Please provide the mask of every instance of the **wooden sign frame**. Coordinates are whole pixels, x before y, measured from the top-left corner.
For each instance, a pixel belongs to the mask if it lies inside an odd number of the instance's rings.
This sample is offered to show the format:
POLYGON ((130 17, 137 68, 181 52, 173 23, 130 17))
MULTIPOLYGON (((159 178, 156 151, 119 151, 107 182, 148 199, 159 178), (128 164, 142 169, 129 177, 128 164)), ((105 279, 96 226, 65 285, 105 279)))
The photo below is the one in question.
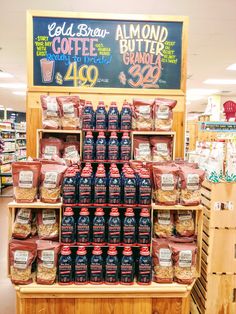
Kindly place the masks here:
POLYGON ((97 94, 99 93, 112 94, 117 94, 150 95, 185 95, 186 89, 186 65, 187 43, 187 39, 188 17, 180 16, 169 16, 147 15, 135 15, 113 14, 89 13, 61 12, 47 11, 27 11, 27 67, 28 87, 28 91, 53 92, 65 92, 97 94), (159 22, 182 22, 182 37, 181 76, 180 89, 160 89, 114 88, 88 87, 57 86, 35 86, 33 82, 34 73, 33 72, 33 17, 43 17, 76 18, 86 19, 117 20, 159 22))

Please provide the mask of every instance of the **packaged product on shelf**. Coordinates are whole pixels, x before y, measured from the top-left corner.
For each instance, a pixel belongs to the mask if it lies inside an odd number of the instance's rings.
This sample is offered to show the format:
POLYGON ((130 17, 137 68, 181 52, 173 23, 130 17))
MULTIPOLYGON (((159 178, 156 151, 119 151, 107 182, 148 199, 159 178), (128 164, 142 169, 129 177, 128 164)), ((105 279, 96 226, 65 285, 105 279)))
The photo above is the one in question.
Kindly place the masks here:
POLYGON ((31 209, 25 208, 22 208, 18 209, 15 220, 13 225, 12 234, 13 238, 20 239, 25 239, 30 236, 31 232, 31 228, 32 214, 31 209))
POLYGON ((142 245, 149 244, 150 244, 151 240, 151 222, 150 213, 148 209, 146 208, 142 208, 140 213, 140 217, 138 223, 138 244, 142 245))
POLYGON ((83 120, 82 124, 83 130, 89 129, 93 129, 94 125, 95 115, 93 108, 92 102, 88 101, 87 100, 83 109, 83 120))
POLYGON ((153 239, 152 242, 152 253, 154 269, 154 281, 158 283, 171 283, 173 282, 174 272, 172 258, 172 251, 170 247, 169 246, 169 242, 165 239, 153 239))
POLYGON ((154 136, 150 137, 150 143, 152 147, 152 160, 156 162, 161 162, 170 161, 172 158, 172 140, 170 137, 158 136, 154 136))
POLYGON ((120 117, 119 110, 118 110, 116 102, 112 102, 109 108, 108 115, 108 130, 117 130, 119 129, 119 125, 120 117))
POLYGON ((56 282, 57 266, 58 256, 60 248, 60 244, 56 242, 40 240, 38 240, 37 243, 37 266, 36 281, 38 284, 51 285, 56 282))
POLYGON ((121 177, 118 169, 116 168, 112 168, 111 167, 110 172, 108 179, 108 203, 113 204, 120 204, 121 202, 121 177))
POLYGON ((120 216, 118 208, 112 208, 110 212, 110 216, 108 222, 108 244, 116 244, 116 245, 121 243, 121 221, 119 216, 120 216))
POLYGON ((134 261, 133 254, 131 247, 124 247, 122 254, 120 272, 120 283, 126 285, 131 285, 134 283, 135 265, 134 261))
POLYGON ((116 132, 112 132, 109 139, 108 144, 108 160, 119 160, 119 143, 118 139, 117 134, 116 132))
POLYGON ((173 122, 173 108, 176 106, 177 102, 176 100, 173 100, 161 98, 157 98, 155 99, 154 112, 155 130, 160 131, 171 131, 173 122))
POLYGON ((135 205, 136 203, 136 198, 137 194, 136 187, 136 178, 134 173, 132 169, 130 168, 128 168, 124 173, 123 191, 124 195, 123 194, 124 200, 124 204, 131 205, 135 205))
POLYGON ((103 130, 107 129, 107 113, 104 102, 100 100, 96 110, 95 115, 95 125, 97 130, 103 130))
POLYGON ((83 145, 83 160, 85 161, 90 160, 94 160, 95 155, 94 152, 95 145, 93 136, 92 132, 88 131, 86 134, 83 145))
POLYGON ((149 248, 147 247, 141 247, 140 252, 140 256, 138 260, 138 270, 137 283, 141 285, 147 285, 151 284, 152 280, 152 259, 150 255, 149 248))
POLYGON ((59 219, 58 215, 57 210, 53 209, 43 209, 37 213, 37 227, 39 239, 48 240, 57 240, 59 235, 59 219))
POLYGON ((85 247, 83 245, 82 247, 78 247, 76 254, 75 265, 75 274, 74 283, 78 285, 80 285, 87 284, 89 280, 88 271, 89 273, 88 261, 87 256, 87 252, 85 247))
POLYGON ((135 130, 152 130, 154 125, 153 116, 153 112, 154 100, 152 99, 134 99, 133 102, 133 110, 132 129, 135 130))
POLYGON ((14 194, 14 198, 17 202, 22 203, 26 202, 27 203, 34 202, 37 198, 38 186, 40 175, 41 168, 41 164, 42 163, 34 161, 36 162, 16 162, 12 163, 13 188, 14 194))
POLYGON ((69 285, 73 283, 73 263, 71 250, 69 246, 66 246, 62 247, 58 263, 58 283, 61 285, 69 285))
POLYGON ((104 214, 105 214, 102 208, 97 208, 95 212, 92 227, 92 241, 94 245, 104 245, 105 241, 105 231, 106 231, 104 214))
POLYGON ((125 101, 122 106, 121 112, 120 115, 120 129, 123 130, 131 130, 132 128, 132 112, 130 104, 125 101))
POLYGON ((134 136, 133 147, 134 145, 134 158, 135 160, 146 161, 151 161, 152 159, 151 152, 151 148, 150 141, 148 136, 134 136))
POLYGON ((124 245, 128 245, 135 244, 136 242, 136 221, 134 212, 132 208, 127 208, 125 214, 125 216, 123 224, 123 243, 124 245))
POLYGON ((28 284, 32 283, 32 276, 31 272, 32 268, 32 264, 36 257, 37 249, 36 242, 30 239, 24 240, 19 240, 11 239, 9 245, 9 252, 10 270, 10 274, 12 283, 17 284, 22 284, 20 285, 28 284))
POLYGON ((81 204, 91 204, 92 202, 92 189, 93 173, 91 168, 85 166, 82 170, 79 183, 79 194, 78 192, 79 197, 78 197, 80 205, 81 204))
POLYGON ((104 132, 99 132, 95 146, 96 148, 96 159, 102 161, 106 160, 107 152, 107 143, 106 138, 104 132))
POLYGON ((57 138, 49 137, 51 138, 46 138, 40 139, 40 158, 46 159, 49 160, 53 159, 55 157, 61 157, 61 152, 63 145, 62 140, 58 138, 57 138))
POLYGON ((106 171, 104 167, 98 167, 94 178, 94 203, 97 204, 106 204, 107 190, 107 182, 106 171))
POLYGON ((80 142, 76 141, 77 142, 66 142, 63 144, 64 148, 63 158, 69 160, 74 164, 78 163, 80 160, 79 149, 80 151, 80 142))
POLYGON ((118 279, 119 273, 119 263, 117 255, 118 253, 116 249, 116 247, 110 246, 107 252, 107 257, 105 263, 105 283, 110 285, 111 284, 118 284, 119 282, 119 277, 118 279))
POLYGON ((139 170, 138 188, 138 204, 145 205, 149 205, 151 204, 152 192, 151 180, 150 179, 149 171, 144 168, 143 168, 139 170))
POLYGON ((77 242, 79 245, 84 244, 89 244, 90 242, 90 218, 88 208, 81 208, 77 221, 77 242))
POLYGON ((174 280, 179 283, 186 284, 191 284, 194 280, 196 277, 196 268, 197 248, 195 244, 193 243, 175 243, 171 242, 170 245, 169 245, 172 251, 172 256, 174 268, 174 280))
POLYGON ((154 198, 156 203, 164 205, 174 205, 178 203, 179 194, 178 189, 178 180, 179 170, 177 167, 165 166, 153 166, 154 188, 154 198))
POLYGON ((200 169, 204 166, 203 170, 204 168, 206 171, 207 179, 215 183, 221 182, 219 181, 223 179, 224 165, 224 143, 222 142, 213 142, 212 145, 211 151, 207 158, 205 158, 205 164, 203 165, 199 165, 200 169))
POLYGON ((70 207, 66 207, 64 211, 61 223, 61 242, 64 243, 70 244, 75 243, 76 227, 75 222, 73 209, 70 207))
POLYGON ((37 229, 37 217, 36 212, 33 212, 32 215, 31 231, 32 238, 33 237, 36 235, 37 235, 38 230, 37 229))
POLYGON ((64 175, 64 177, 62 183, 62 193, 63 203, 66 204, 75 204, 76 202, 76 197, 77 181, 76 172, 74 168, 71 167, 67 169, 64 175))
POLYGON ((236 182, 236 143, 235 141, 236 140, 227 142, 226 151, 226 163, 225 174, 225 178, 227 182, 236 182))
POLYGON ((66 166, 60 165, 57 163, 51 163, 42 161, 41 173, 41 177, 40 192, 40 199, 42 202, 49 203, 55 203, 59 201, 60 201, 61 187, 63 176, 67 168, 66 166))
POLYGON ((178 235, 182 236, 189 237, 193 236, 195 232, 195 228, 193 216, 193 212, 192 211, 182 210, 180 211, 178 211, 175 218, 176 218, 175 223, 175 228, 178 235))
POLYGON ((102 255, 103 252, 99 246, 95 246, 92 252, 92 254, 90 266, 90 283, 93 284, 102 284, 104 281, 104 263, 102 255))
POLYGON ((41 95, 40 100, 41 98, 42 114, 42 120, 43 128, 46 129, 60 129, 61 123, 60 118, 61 120, 61 113, 60 108, 57 102, 56 97, 45 95, 41 95))
POLYGON ((77 96, 59 96, 61 97, 57 97, 57 101, 60 107, 61 115, 62 115, 61 120, 62 129, 69 129, 73 130, 74 129, 81 128, 81 122, 82 118, 80 114, 80 110, 79 105, 80 107, 79 97, 77 96))
POLYGON ((120 159, 124 161, 129 161, 131 158, 131 141, 129 136, 128 133, 123 133, 122 138, 120 144, 120 159))
POLYGON ((154 232, 157 237, 162 238, 167 238, 173 235, 174 231, 174 219, 173 212, 168 210, 159 210, 154 217, 154 232))
POLYGON ((201 185, 205 177, 205 173, 204 170, 191 168, 190 167, 182 166, 180 169, 179 174, 181 182, 180 202, 182 205, 186 205, 195 206, 200 204, 201 202, 201 185))

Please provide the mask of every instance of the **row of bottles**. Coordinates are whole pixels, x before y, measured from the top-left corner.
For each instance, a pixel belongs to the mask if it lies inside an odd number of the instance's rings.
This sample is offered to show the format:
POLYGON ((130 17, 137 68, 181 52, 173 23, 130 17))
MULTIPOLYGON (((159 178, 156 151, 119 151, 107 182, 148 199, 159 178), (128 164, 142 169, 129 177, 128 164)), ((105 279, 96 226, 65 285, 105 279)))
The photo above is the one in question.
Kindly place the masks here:
POLYGON ((112 208, 108 219, 105 219, 105 214, 103 208, 97 208, 94 215, 93 219, 91 219, 91 215, 87 208, 81 208, 77 219, 74 218, 74 213, 71 207, 67 207, 64 212, 61 225, 61 243, 76 243, 80 245, 87 245, 92 242, 95 245, 103 245, 107 243, 110 245, 118 245, 122 243, 125 245, 132 245, 136 244, 143 245, 148 245, 151 241, 151 224, 150 213, 147 208, 142 208, 138 219, 135 218, 135 214, 133 208, 127 208, 124 215, 125 215, 124 219, 120 219, 120 214, 118 208, 112 208))
POLYGON ((150 284, 152 279, 152 263, 148 247, 142 247, 140 250, 139 256, 137 264, 137 269, 135 269, 135 260, 131 247, 124 247, 121 258, 118 257, 118 253, 116 247, 109 247, 105 258, 101 247, 95 246, 92 252, 91 258, 89 258, 85 247, 78 247, 75 259, 73 257, 70 247, 66 246, 61 249, 61 254, 59 258, 58 269, 58 280, 59 284, 66 285, 74 283, 77 284, 86 284, 90 282, 92 284, 100 284, 104 283, 109 284, 118 284, 118 283, 130 285, 134 283, 135 273, 137 273, 137 283, 145 285, 150 284))
POLYGON ((108 140, 103 132, 99 132, 96 141, 91 131, 87 131, 83 144, 83 161, 94 160, 102 161, 109 160, 118 160, 129 161, 131 158, 131 141, 128 133, 123 133, 122 138, 119 140, 116 132, 112 132, 108 140))
POLYGON ((100 101, 95 112, 93 106, 91 102, 87 101, 83 109, 83 130, 89 129, 106 130, 104 129, 115 130, 131 130, 132 124, 132 112, 131 107, 126 101, 123 105, 120 113, 115 102, 112 102, 109 108, 108 113, 105 107, 104 101, 100 101))

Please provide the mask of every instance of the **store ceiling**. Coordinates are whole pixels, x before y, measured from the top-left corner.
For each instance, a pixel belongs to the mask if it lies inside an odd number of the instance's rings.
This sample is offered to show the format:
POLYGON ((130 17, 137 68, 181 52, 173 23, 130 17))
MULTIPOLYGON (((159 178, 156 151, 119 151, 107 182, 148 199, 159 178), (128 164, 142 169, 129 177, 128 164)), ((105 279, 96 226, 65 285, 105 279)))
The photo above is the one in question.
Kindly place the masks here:
MULTIPOLYGON (((221 91, 231 91, 226 95, 236 95, 236 85, 207 85, 202 82, 210 78, 221 79, 232 79, 236 78, 236 72, 225 70, 231 64, 236 63, 236 38, 235 34, 236 26, 236 20, 235 16, 236 6, 236 0, 217 1, 213 0, 180 0, 176 1, 170 0, 161 1, 157 0, 148 0, 144 1, 130 0, 109 1, 105 0, 76 1, 68 0, 53 1, 43 0, 38 1, 22 0, 23 1, 15 0, 8 1, 4 0, 0 0, 0 69, 14 75, 14 78, 8 79, 0 79, 0 83, 7 82, 13 82, 26 83, 26 9, 39 10, 68 11, 85 12, 128 13, 168 15, 184 15, 190 17, 189 36, 188 63, 188 81, 187 85, 188 89, 197 88, 212 88, 221 91)), ((26 97, 14 95, 11 90, 0 88, 0 104, 21 111, 25 111, 25 105, 26 97)), ((206 95, 204 99, 193 101, 187 106, 189 111, 200 111, 204 110, 207 99, 206 95)))

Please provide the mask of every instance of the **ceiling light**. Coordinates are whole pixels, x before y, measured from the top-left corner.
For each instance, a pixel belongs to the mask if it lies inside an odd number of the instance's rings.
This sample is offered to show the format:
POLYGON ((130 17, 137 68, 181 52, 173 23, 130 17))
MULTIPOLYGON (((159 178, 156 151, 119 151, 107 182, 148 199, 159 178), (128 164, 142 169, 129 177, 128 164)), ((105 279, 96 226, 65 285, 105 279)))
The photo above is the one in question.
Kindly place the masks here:
POLYGON ((200 95, 196 95, 192 94, 194 95, 187 95, 186 100, 187 98, 187 102, 190 101, 195 101, 200 100, 204 98, 204 96, 200 95))
POLYGON ((11 78, 14 76, 11 74, 6 72, 0 71, 0 78, 11 78))
POLYGON ((4 109, 5 108, 1 106, 0 109, 0 111, 3 111, 4 109))
POLYGON ((205 84, 216 85, 236 85, 236 79, 208 79, 204 81, 205 84))
POLYGON ((228 70, 236 71, 236 63, 235 63, 233 64, 232 64, 225 69, 228 70))
POLYGON ((6 108, 7 111, 13 111, 13 108, 6 108))
POLYGON ((24 96, 26 95, 26 91, 13 91, 12 93, 15 95, 24 96))
POLYGON ((0 83, 0 88, 4 88, 15 89, 26 89, 26 84, 24 83, 0 83))
POLYGON ((191 101, 187 100, 186 103, 186 105, 190 105, 191 103, 191 101))
POLYGON ((187 91, 187 95, 199 95, 203 96, 206 95, 210 95, 214 94, 219 93, 219 90, 215 89, 210 89, 198 88, 194 88, 192 89, 188 89, 187 91))

